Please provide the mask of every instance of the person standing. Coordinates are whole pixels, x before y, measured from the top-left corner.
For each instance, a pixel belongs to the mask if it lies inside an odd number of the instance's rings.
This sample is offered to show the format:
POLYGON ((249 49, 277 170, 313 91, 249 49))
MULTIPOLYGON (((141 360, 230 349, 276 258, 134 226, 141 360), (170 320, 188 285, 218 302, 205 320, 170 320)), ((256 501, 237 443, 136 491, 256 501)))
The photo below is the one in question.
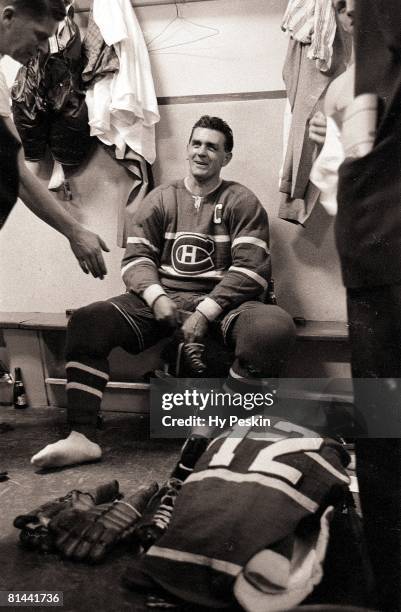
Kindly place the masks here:
MULTIPOLYGON (((27 167, 17 131, 12 121, 9 99, 9 93, 4 74, 0 68, 0 227, 4 224, 18 196, 35 215, 62 234, 69 240, 71 248, 82 270, 86 273, 90 273, 95 277, 103 278, 107 272, 102 252, 110 250, 99 236, 85 228, 73 218, 43 186, 27 167)), ((63 0, 0 0, 0 57, 7 55, 24 65, 39 51, 47 51, 49 37, 53 35, 59 22, 65 17, 65 4, 63 0)))
POLYGON ((400 610, 401 601, 401 301, 401 3, 397 0, 354 0, 346 0, 347 12, 354 12, 355 56, 355 99, 361 101, 360 95, 371 94, 369 99, 378 101, 376 134, 372 149, 359 157, 347 158, 339 170, 338 207, 335 230, 344 283, 347 289, 347 301, 351 348, 351 360, 356 406, 368 424, 368 437, 356 439, 357 471, 367 542, 375 576, 378 595, 377 607, 381 610, 400 610))

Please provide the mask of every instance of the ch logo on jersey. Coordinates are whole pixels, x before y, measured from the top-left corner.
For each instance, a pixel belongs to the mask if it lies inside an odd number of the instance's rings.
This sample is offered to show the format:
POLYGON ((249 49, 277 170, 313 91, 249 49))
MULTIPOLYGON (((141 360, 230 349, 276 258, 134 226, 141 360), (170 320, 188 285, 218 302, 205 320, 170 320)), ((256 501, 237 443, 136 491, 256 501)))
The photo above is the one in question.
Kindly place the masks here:
POLYGON ((175 241, 172 250, 172 265, 177 272, 182 273, 200 274, 214 269, 215 266, 211 256, 214 251, 214 242, 210 239, 194 234, 189 233, 179 236, 175 241))

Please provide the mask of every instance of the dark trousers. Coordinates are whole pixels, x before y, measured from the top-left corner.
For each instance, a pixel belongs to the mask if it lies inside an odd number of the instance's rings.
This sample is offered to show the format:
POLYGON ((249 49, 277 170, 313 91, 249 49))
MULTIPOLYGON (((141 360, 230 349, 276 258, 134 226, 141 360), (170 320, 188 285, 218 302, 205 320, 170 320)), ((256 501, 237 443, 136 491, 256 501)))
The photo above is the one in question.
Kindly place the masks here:
MULTIPOLYGON (((84 433, 86 428, 95 426, 104 390, 109 378, 108 356, 112 349, 121 347, 132 354, 137 354, 154 345, 161 339, 172 335, 172 331, 156 321, 151 310, 143 300, 134 294, 126 293, 109 300, 97 302, 77 310, 70 320, 67 332, 66 355, 68 418, 71 427, 84 433)), ((277 378, 286 360, 295 337, 295 328, 291 317, 280 307, 259 302, 246 302, 236 311, 232 311, 218 321, 209 326, 220 340, 234 351, 234 361, 231 366, 233 376, 244 377, 251 376, 250 371, 257 372, 259 376, 277 378)), ((192 312, 203 296, 189 292, 169 293, 179 308, 186 312, 192 312)))
POLYGON ((18 195, 19 183, 18 160, 18 154, 20 149, 20 145, 15 137, 9 130, 3 118, 0 116, 0 230, 16 202, 18 195))
POLYGON ((357 470, 366 537, 377 586, 378 596, 377 607, 381 610, 400 610, 401 591, 401 432, 399 427, 401 406, 401 285, 347 290, 348 310, 356 407, 365 417, 372 434, 377 431, 380 436, 382 431, 388 434, 388 424, 393 423, 394 437, 371 437, 356 439, 357 470), (374 385, 365 379, 376 379, 374 385))

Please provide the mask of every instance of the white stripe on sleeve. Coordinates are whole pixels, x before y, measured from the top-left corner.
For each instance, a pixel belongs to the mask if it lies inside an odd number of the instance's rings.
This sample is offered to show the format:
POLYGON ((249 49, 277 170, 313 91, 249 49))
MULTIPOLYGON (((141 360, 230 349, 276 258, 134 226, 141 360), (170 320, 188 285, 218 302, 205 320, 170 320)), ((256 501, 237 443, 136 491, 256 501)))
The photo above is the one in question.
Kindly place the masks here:
POLYGON ((132 267, 141 263, 145 262, 149 263, 149 262, 155 267, 156 267, 155 263, 149 258, 144 257, 140 257, 140 258, 134 260, 124 266, 121 270, 121 276, 123 277, 126 272, 132 267))
POLYGON ((239 237, 234 240, 232 244, 232 249, 234 249, 237 245, 242 244, 251 244, 257 246, 261 248, 268 254, 269 254, 269 249, 267 244, 266 241, 260 239, 256 237, 248 236, 242 236, 244 237, 239 237))
POLYGON ((142 244, 147 246, 151 248, 154 252, 159 253, 159 249, 154 245, 147 239, 142 237, 128 237, 127 240, 127 244, 142 244))
POLYGON ((235 266, 231 266, 228 271, 234 271, 239 272, 246 275, 251 278, 259 284, 265 289, 267 288, 267 281, 257 273, 246 268, 235 266))

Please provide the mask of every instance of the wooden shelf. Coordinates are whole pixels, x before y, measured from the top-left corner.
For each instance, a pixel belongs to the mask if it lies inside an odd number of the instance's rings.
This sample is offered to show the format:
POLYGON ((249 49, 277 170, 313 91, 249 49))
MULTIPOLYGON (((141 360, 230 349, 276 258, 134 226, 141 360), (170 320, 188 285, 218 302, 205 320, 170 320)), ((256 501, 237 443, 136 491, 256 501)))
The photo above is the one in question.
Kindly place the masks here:
MULTIPOLYGON (((65 330, 67 326, 69 318, 65 313, 25 312, 26 313, 0 312, 0 328, 6 329, 13 328, 32 330, 65 330)), ((348 326, 346 322, 330 321, 317 321, 305 320, 304 324, 298 324, 296 327, 297 338, 306 341, 319 341, 348 342, 348 326)))
MULTIPOLYGON (((126 382, 110 381, 106 384, 108 389, 128 390, 137 391, 148 391, 150 388, 150 384, 142 382, 126 382)), ((64 386, 68 383, 65 378, 55 378, 49 377, 45 379, 45 383, 49 385, 64 386)))

